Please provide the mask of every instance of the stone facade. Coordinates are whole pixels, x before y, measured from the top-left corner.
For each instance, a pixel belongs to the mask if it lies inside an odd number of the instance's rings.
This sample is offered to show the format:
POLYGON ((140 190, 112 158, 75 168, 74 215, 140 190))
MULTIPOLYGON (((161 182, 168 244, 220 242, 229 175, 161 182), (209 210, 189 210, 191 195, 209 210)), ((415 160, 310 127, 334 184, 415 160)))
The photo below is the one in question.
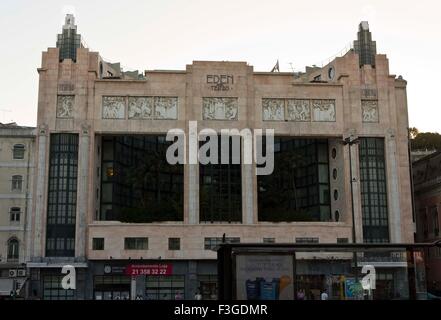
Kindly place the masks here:
MULTIPOLYGON (((59 63, 59 48, 49 48, 43 55, 42 66, 38 69, 40 78, 38 109, 38 124, 35 192, 40 200, 33 202, 35 216, 31 245, 31 267, 42 268, 53 263, 45 254, 49 142, 53 133, 67 132, 79 134, 78 192, 75 258, 65 260, 80 265, 88 260, 128 259, 199 260, 216 259, 216 252, 204 249, 204 237, 239 237, 241 242, 262 242, 263 238, 274 238, 276 242, 293 243, 297 237, 318 237, 321 243, 336 243, 338 237, 351 239, 352 229, 349 156, 348 149, 341 144, 342 139, 348 137, 383 137, 385 141, 388 203, 390 242, 413 242, 413 226, 408 152, 406 82, 390 74, 386 55, 375 54, 375 68, 369 65, 359 65, 359 57, 353 50, 326 65, 294 78, 292 73, 257 72, 245 62, 195 61, 180 71, 146 71, 144 79, 105 78, 100 71, 101 56, 84 48, 78 48, 75 63, 68 59, 59 63), (98 177, 101 163, 99 155, 102 135, 147 134, 166 134, 168 130, 178 128, 189 134, 188 121, 198 121, 198 129, 274 129, 276 135, 303 137, 320 137, 328 139, 330 158, 335 148, 336 157, 330 162, 331 173, 336 171, 331 188, 340 194, 331 204, 332 217, 330 221, 273 223, 258 221, 257 196, 257 177, 253 174, 255 166, 242 165, 242 223, 199 223, 199 170, 197 165, 186 165, 184 171, 184 218, 182 222, 147 223, 140 224, 98 220, 100 181, 98 177), (137 251, 124 250, 124 237, 129 236, 149 236, 149 249, 137 251), (181 251, 167 250, 168 237, 181 238, 181 251), (363 101, 365 87, 375 88, 377 103, 363 101), (93 238, 105 238, 104 250, 92 250, 93 238), (328 70, 333 67, 333 79, 328 79, 328 70), (320 82, 312 81, 318 77, 329 80, 320 82), (69 73, 59 72, 69 68, 69 73)), ((363 241, 358 149, 355 144, 352 148, 355 226, 358 243, 363 241)))

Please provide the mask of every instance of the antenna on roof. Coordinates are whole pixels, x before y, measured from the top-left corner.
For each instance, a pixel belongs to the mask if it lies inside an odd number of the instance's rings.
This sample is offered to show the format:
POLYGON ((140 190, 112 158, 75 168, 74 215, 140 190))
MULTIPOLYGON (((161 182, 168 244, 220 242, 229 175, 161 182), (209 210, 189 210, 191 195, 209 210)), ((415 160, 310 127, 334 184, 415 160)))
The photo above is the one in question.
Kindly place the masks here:
POLYGON ((275 65, 272 69, 271 72, 280 72, 279 64, 279 60, 278 59, 275 65))

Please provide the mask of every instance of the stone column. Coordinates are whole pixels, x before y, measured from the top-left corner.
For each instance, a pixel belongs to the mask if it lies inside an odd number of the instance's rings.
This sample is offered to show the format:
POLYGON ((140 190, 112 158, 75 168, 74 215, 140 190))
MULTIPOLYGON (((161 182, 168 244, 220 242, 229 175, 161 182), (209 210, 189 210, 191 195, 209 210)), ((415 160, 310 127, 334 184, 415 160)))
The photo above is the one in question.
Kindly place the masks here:
POLYGON ((400 203, 399 180, 398 175, 397 150, 395 136, 395 132, 393 129, 389 129, 385 141, 385 146, 387 169, 386 171, 387 175, 388 195, 389 219, 390 241, 392 243, 401 243, 401 226, 400 203))
POLYGON ((33 249, 31 253, 32 258, 37 257, 44 257, 43 242, 43 224, 46 224, 43 220, 45 216, 44 212, 47 200, 46 193, 46 179, 48 175, 46 174, 47 154, 49 140, 48 137, 48 130, 47 125, 40 125, 37 130, 37 142, 38 158, 36 159, 37 173, 35 185, 35 211, 32 223, 34 227, 32 242, 33 249))
POLYGON ((75 256, 85 259, 86 253, 86 236, 87 220, 88 198, 89 193, 88 190, 89 168, 90 148, 90 126, 85 123, 82 126, 79 138, 78 170, 77 208, 76 221, 76 252, 75 256))
MULTIPOLYGON (((350 145, 352 158, 352 174, 353 196, 355 222, 356 238, 356 243, 363 243, 363 234, 362 221, 361 198, 360 178, 359 161, 359 151, 358 144, 355 144, 351 146, 350 145)), ((349 148, 349 146, 346 147, 349 148)))

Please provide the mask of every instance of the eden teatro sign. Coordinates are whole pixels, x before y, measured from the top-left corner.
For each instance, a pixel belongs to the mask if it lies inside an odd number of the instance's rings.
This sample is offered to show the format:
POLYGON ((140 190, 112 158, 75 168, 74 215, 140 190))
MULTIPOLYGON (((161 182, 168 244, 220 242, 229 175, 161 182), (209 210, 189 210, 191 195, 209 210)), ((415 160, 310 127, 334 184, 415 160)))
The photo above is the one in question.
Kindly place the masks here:
POLYGON ((234 76, 232 75, 228 75, 223 74, 219 75, 207 75, 206 79, 206 83, 210 86, 211 90, 216 91, 228 91, 232 89, 232 85, 234 84, 234 76))

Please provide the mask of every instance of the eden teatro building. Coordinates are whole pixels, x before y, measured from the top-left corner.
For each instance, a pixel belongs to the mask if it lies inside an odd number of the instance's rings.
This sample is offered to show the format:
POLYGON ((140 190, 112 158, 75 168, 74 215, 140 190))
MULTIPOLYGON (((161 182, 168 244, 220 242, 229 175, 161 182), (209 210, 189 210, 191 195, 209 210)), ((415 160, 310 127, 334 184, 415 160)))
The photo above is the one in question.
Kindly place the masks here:
MULTIPOLYGON (((244 243, 408 243, 414 242, 414 229, 409 162, 406 80, 390 73, 387 55, 377 53, 367 22, 362 22, 352 49, 322 67, 306 67, 305 72, 260 72, 245 62, 215 61, 194 61, 179 70, 148 70, 143 73, 123 71, 118 63, 110 63, 83 45, 72 15, 68 15, 55 47, 43 52, 39 75, 38 120, 37 129, 29 268, 30 272, 29 293, 44 299, 193 299, 197 291, 206 299, 216 299, 218 290, 216 248, 221 242, 244 243), (166 158, 167 148, 173 143, 165 138, 170 129, 182 129, 188 138, 190 121, 197 122, 198 131, 205 129, 274 129, 274 171, 268 175, 255 175, 256 164, 234 163, 203 163, 170 164, 166 158), (64 290, 61 286, 61 268, 67 264, 76 268, 76 290, 64 290)), ((331 286, 344 271, 330 266, 328 261, 313 256, 315 267, 298 279, 312 297, 325 282, 331 286)), ((400 290, 400 273, 391 265, 384 263, 377 269, 379 293, 392 297, 400 290)), ((339 298, 340 292, 330 292, 331 297, 339 298)))

